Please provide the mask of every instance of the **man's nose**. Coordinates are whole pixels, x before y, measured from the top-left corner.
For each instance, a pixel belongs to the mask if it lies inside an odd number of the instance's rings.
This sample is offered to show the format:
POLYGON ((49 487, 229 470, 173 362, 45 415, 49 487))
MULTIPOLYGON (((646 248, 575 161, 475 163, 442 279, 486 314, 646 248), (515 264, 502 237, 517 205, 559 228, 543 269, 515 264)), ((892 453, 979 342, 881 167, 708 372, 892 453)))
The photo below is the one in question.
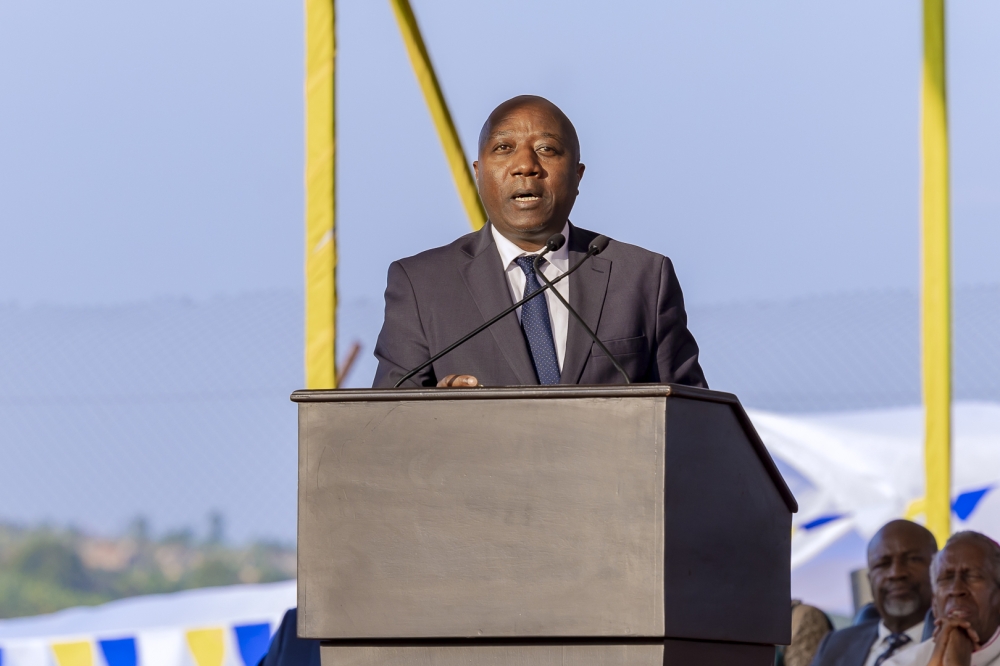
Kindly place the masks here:
POLYGON ((535 176, 539 175, 541 168, 536 154, 534 150, 526 147, 520 147, 515 151, 511 166, 510 173, 514 176, 535 176))
POLYGON ((959 575, 955 577, 951 583, 950 589, 949 591, 952 596, 962 596, 968 592, 968 587, 967 582, 964 576, 959 575))
POLYGON ((888 574, 891 579, 895 579, 907 577, 909 573, 909 571, 905 565, 899 560, 896 560, 891 563, 888 574))

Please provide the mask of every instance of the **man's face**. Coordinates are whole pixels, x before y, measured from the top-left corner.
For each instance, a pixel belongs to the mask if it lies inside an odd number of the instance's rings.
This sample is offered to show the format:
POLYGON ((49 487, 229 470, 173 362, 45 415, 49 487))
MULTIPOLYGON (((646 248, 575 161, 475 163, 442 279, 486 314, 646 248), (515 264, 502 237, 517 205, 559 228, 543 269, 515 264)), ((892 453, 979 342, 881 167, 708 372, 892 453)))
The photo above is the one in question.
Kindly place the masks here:
POLYGON ((550 235, 561 231, 575 202, 585 165, 578 162, 577 147, 560 118, 543 104, 528 104, 516 106, 494 121, 480 151, 479 159, 474 165, 480 196, 490 220, 500 233, 513 241, 544 242, 550 235))
POLYGON ((996 572, 989 557, 982 547, 973 542, 960 541, 946 548, 939 557, 934 584, 934 613, 937 618, 957 617, 966 620, 977 633, 981 642, 988 641, 1000 624, 1000 584, 996 579, 996 572))
POLYGON ((913 530, 900 529, 894 530, 887 529, 880 540, 874 544, 869 553, 869 574, 875 605, 883 619, 896 618, 915 618, 923 615, 930 606, 932 595, 929 567, 933 555, 924 540, 913 530))

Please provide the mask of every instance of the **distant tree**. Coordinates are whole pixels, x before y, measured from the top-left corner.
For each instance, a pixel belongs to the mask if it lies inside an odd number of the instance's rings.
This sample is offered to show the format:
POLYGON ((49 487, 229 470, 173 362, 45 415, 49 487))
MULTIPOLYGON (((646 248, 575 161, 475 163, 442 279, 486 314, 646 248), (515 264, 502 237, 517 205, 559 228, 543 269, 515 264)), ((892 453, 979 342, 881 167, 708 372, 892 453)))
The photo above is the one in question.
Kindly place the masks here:
POLYGON ((131 520, 126 530, 126 536, 133 539, 138 543, 143 544, 149 541, 150 534, 149 521, 145 516, 139 515, 131 520))
POLYGON ((207 543, 213 546, 219 546, 224 543, 225 535, 225 520, 223 514, 218 511, 213 511, 208 515, 209 527, 207 543))
POLYGON ((231 564, 219 558, 208 558, 201 564, 189 572, 182 581, 184 588, 195 588, 231 585, 239 582, 238 570, 231 564))
POLYGON ((194 534, 193 529, 189 528, 181 528, 168 531, 160 540, 160 543, 164 545, 177 545, 185 547, 191 547, 194 541, 194 534))
POLYGON ((19 548, 12 561, 12 569, 23 576, 73 590, 84 591, 91 589, 91 581, 80 557, 72 546, 64 541, 47 535, 33 537, 19 548))

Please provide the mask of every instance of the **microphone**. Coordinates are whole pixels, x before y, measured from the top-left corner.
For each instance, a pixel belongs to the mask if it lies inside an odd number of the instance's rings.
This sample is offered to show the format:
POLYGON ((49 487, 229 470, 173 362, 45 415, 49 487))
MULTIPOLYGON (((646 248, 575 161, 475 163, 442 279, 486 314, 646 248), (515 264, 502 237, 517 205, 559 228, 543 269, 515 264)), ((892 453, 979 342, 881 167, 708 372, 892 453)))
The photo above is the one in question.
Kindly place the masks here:
MULTIPOLYGON (((528 296, 521 299, 469 333, 463 336, 424 362, 409 371, 397 381, 393 388, 398 388, 405 382, 443 356, 452 351, 491 326, 505 316, 514 311, 528 301, 536 297, 570 275, 583 265, 590 257, 603 251, 607 247, 608 239, 602 236, 594 240, 588 248, 588 253, 567 271, 552 281, 546 280, 546 284, 528 296), (599 245, 598 241, 603 238, 603 245, 599 245)), ((549 252, 557 250, 565 243, 565 238, 560 232, 552 236, 546 241, 545 246, 537 257, 541 257, 549 252)))
MULTIPOLYGON (((619 363, 577 312, 565 299, 557 289, 552 289, 552 292, 560 302, 564 305, 577 321, 605 354, 624 379, 626 385, 631 383, 627 374, 619 363)), ((602 252, 609 245, 609 239, 602 235, 595 238, 589 245, 587 257, 594 256, 602 252)), ((534 260, 533 267, 536 275, 540 277, 547 287, 551 287, 563 276, 559 276, 556 281, 550 281, 538 267, 544 253, 540 253, 534 260)), ((566 241, 559 233, 561 241, 559 247, 566 241)))
POLYGON ((605 250, 609 244, 610 239, 602 234, 594 238, 588 247, 588 251, 592 252, 592 256, 599 254, 605 250))

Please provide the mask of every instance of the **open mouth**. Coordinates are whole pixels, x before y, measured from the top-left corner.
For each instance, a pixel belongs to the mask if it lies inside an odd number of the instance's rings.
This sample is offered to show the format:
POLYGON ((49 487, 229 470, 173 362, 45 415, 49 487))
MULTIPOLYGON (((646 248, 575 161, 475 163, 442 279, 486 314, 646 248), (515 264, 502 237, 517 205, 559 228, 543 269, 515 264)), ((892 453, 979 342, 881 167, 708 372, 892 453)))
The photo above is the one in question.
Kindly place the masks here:
POLYGON ((513 200, 524 203, 532 202, 540 200, 541 197, 537 194, 526 190, 521 190, 514 193, 513 200))

